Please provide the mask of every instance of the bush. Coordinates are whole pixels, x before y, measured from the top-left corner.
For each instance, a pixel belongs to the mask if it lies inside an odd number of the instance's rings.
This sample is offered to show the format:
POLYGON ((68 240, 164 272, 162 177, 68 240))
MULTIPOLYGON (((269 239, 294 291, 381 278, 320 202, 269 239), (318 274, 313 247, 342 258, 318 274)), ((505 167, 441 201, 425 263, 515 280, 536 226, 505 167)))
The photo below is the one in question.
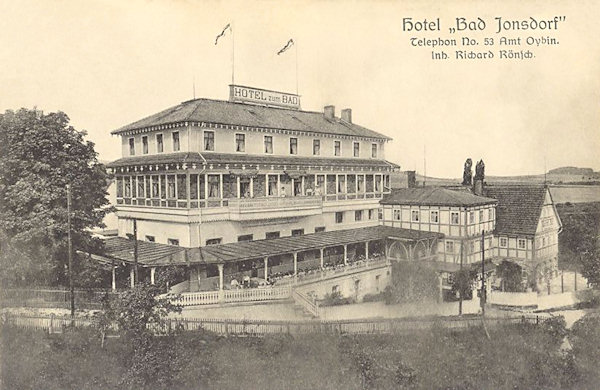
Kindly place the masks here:
POLYGON ((386 299, 387 294, 386 294, 385 290, 381 292, 376 294, 365 294, 363 297, 362 302, 372 302, 385 301, 386 299))
POLYGON ((320 302, 320 306, 333 306, 350 304, 355 303, 354 299, 350 297, 343 297, 339 291, 335 291, 325 295, 324 299, 320 302))

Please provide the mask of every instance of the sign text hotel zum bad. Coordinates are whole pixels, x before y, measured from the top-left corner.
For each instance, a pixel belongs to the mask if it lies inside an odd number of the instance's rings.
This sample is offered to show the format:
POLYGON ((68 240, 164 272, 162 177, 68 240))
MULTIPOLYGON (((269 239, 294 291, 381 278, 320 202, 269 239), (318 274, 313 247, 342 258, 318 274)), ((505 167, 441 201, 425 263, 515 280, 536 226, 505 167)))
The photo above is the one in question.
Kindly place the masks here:
POLYGON ((298 95, 249 87, 234 85, 230 85, 230 101, 251 103, 263 105, 276 106, 296 109, 300 109, 300 100, 298 95))

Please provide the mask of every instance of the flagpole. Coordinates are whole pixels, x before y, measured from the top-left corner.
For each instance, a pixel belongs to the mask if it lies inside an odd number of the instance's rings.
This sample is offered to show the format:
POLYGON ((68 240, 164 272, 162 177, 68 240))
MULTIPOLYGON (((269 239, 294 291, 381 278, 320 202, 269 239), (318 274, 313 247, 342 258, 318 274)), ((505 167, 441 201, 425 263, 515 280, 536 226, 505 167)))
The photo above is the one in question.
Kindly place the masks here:
POLYGON ((232 41, 232 53, 231 57, 232 65, 232 75, 231 77, 232 81, 232 85, 235 84, 234 79, 234 67, 235 61, 234 48, 235 48, 234 39, 235 33, 234 28, 234 24, 232 20, 231 25, 232 41))
POLYGON ((297 41, 294 41, 295 50, 296 72, 296 95, 298 95, 298 49, 298 45, 297 41))

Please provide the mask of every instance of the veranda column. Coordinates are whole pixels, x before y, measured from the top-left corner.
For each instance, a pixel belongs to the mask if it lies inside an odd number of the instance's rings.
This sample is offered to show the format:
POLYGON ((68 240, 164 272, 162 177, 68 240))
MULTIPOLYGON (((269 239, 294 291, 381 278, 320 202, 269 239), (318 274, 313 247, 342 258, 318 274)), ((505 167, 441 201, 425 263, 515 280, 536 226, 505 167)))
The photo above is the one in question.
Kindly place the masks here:
POLYGON ((298 254, 297 252, 293 252, 293 256, 294 272, 294 276, 298 275, 297 274, 297 254, 298 254))
POLYGON ((130 287, 133 289, 135 286, 135 277, 134 270, 133 266, 131 266, 130 271, 130 287))
POLYGON ((150 281, 151 285, 154 285, 155 283, 155 275, 156 267, 151 267, 150 272, 150 281))
POLYGON ((366 241, 365 244, 365 260, 368 261, 369 259, 369 241, 366 241))
POLYGON ((344 244, 344 255, 343 253, 344 259, 344 265, 347 265, 348 264, 347 259, 347 244, 344 244))
POLYGON ((324 267, 324 248, 320 248, 320 266, 322 270, 324 267))
POLYGON ((218 268, 219 278, 219 296, 218 298, 219 302, 222 302, 224 298, 224 292, 223 288, 224 280, 224 264, 220 263, 222 264, 217 264, 218 268))
POLYGON ((264 260, 264 280, 267 281, 268 277, 268 257, 265 257, 264 260))
POLYGON ((254 196, 254 177, 250 177, 250 197, 253 198, 254 196))
POLYGON ((116 289, 116 267, 113 261, 112 268, 112 290, 115 291, 116 289))

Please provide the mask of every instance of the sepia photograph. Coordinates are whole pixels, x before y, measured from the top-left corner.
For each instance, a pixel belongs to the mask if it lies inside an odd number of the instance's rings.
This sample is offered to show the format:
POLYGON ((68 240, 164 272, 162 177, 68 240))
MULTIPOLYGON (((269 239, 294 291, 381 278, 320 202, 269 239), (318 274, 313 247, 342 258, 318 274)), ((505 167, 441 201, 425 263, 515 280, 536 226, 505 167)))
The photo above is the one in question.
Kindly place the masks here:
POLYGON ((574 389, 600 389, 600 41, 600 1, 342 0, 317 1, 229 0, 0 0, 0 302, 0 389, 574 389))

